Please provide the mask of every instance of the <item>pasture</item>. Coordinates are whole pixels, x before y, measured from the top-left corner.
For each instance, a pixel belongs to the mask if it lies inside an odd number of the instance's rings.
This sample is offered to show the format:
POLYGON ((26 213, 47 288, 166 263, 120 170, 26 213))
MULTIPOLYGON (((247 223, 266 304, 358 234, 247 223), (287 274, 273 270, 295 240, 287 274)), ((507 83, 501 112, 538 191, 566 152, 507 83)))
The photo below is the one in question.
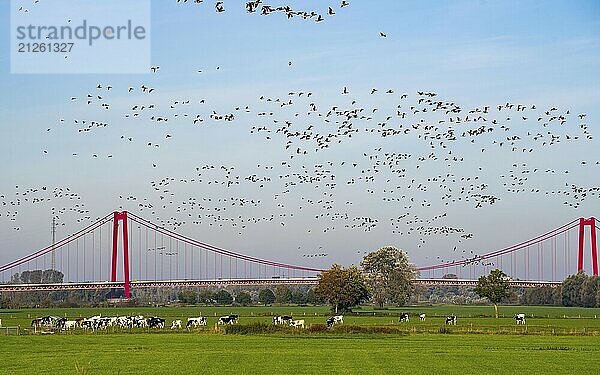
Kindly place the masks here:
POLYGON ((0 335, 0 357, 2 373, 11 374, 165 374, 202 374, 255 373, 300 374, 324 373, 363 374, 409 373, 414 374, 455 373, 497 374, 526 372, 562 374, 588 374, 600 371, 600 309, 544 307, 500 306, 500 319, 493 319, 493 306, 454 306, 420 307, 380 310, 364 307, 344 316, 344 324, 318 333, 300 329, 289 329, 284 332, 251 335, 225 334, 214 326, 220 315, 240 314, 239 324, 271 323, 274 315, 290 314, 306 321, 307 326, 322 324, 331 315, 327 307, 234 307, 164 307, 1 310, 2 326, 21 325, 21 336, 0 335), (94 332, 80 330, 56 333, 49 335, 32 334, 30 323, 32 318, 47 315, 59 315, 71 318, 99 315, 130 315, 159 316, 166 319, 165 329, 121 329, 112 327, 94 332), (169 330, 171 321, 200 315, 208 317, 208 326, 190 330, 169 330), (369 333, 347 333, 354 327, 393 327, 395 334, 369 333), (516 325, 513 316, 518 313, 527 314, 527 325, 516 325), (445 326, 444 318, 452 314, 458 316, 457 326, 445 326), (410 313, 410 322, 397 322, 401 312, 410 313), (428 316, 423 323, 418 317, 419 312, 428 316))
POLYGON ((431 335, 424 334, 406 335, 261 335, 163 334, 115 334, 111 335, 65 335, 43 336, 36 335, 0 337, 2 344, 0 359, 4 374, 234 374, 258 373, 281 374, 434 374, 438 373, 487 374, 551 373, 556 374, 593 374, 600 369, 600 341, 598 337, 583 336, 431 335))
MULTIPOLYGON (((574 334, 600 334, 600 309, 584 308, 514 306, 500 306, 500 319, 493 318, 493 307, 489 306, 448 306, 394 308, 379 310, 368 307, 357 308, 352 314, 344 314, 344 325, 373 326, 397 326, 408 333, 437 333, 444 326, 445 316, 456 315, 458 319, 457 325, 447 328, 456 333, 505 333, 574 334), (513 316, 519 313, 526 313, 527 324, 516 326, 513 316), (398 322, 398 316, 405 311, 410 314, 410 322, 398 322), (425 313, 427 317, 424 323, 418 320, 419 313, 425 313)), ((30 333, 32 319, 40 316, 53 315, 74 319, 80 317, 90 317, 96 315, 108 316, 141 315, 147 317, 158 316, 166 319, 166 331, 173 320, 180 319, 184 321, 189 317, 206 316, 209 323, 202 330, 214 329, 219 316, 234 314, 240 315, 239 324, 264 323, 271 323, 274 315, 292 315, 296 318, 305 320, 307 326, 314 324, 325 324, 325 320, 332 315, 327 306, 306 307, 292 306, 243 307, 235 306, 214 307, 210 305, 197 307, 144 307, 122 308, 71 308, 0 310, 0 316, 3 326, 20 326, 23 334, 30 333)), ((115 328, 95 333, 97 334, 117 333, 121 330, 115 328)), ((134 332, 150 332, 146 330, 134 330, 134 332)))

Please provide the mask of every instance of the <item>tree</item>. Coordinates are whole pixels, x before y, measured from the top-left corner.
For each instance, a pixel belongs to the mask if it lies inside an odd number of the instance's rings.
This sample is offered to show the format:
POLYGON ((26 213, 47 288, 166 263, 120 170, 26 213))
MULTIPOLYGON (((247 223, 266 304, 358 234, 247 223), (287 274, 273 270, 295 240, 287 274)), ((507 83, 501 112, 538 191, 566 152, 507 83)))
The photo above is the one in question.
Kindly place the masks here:
POLYGON ((303 304, 307 303, 307 294, 300 290, 298 290, 293 292, 292 293, 291 298, 291 302, 295 304, 303 304))
POLYGON ((249 305, 252 303, 252 299, 250 294, 248 292, 244 291, 240 291, 236 296, 235 298, 235 302, 238 304, 245 306, 249 305))
POLYGON ((598 291, 600 287, 600 278, 598 277, 589 276, 582 284, 580 292, 580 301, 582 307, 596 307, 596 296, 598 291))
POLYGON ((268 289, 262 289, 259 293, 258 297, 259 303, 266 305, 274 303, 276 298, 275 295, 272 290, 268 289))
POLYGON ((292 293, 289 288, 283 287, 277 287, 275 291, 275 302, 279 304, 282 304, 291 302, 292 293))
POLYGON ((552 305, 555 303, 554 298, 555 288, 551 286, 539 286, 541 287, 529 288, 523 293, 522 299, 522 304, 527 305, 552 305))
POLYGON ((306 294, 306 302, 313 305, 318 305, 323 303, 324 302, 315 292, 314 288, 312 288, 308 290, 306 294))
POLYGON ((510 296, 510 288, 507 275, 503 271, 496 269, 491 271, 488 276, 482 276, 478 279, 478 283, 475 289, 475 291, 479 296, 487 298, 494 305, 495 313, 495 317, 498 318, 498 303, 510 296))
POLYGON ((197 301, 200 303, 207 304, 211 304, 215 303, 215 294, 211 291, 207 289, 201 291, 198 295, 197 301))
POLYGON ((406 253, 392 246, 385 246, 376 251, 370 253, 363 258, 361 265, 366 275, 367 282, 374 301, 379 307, 383 307, 387 303, 394 303, 398 305, 405 305, 415 290, 413 282, 418 273, 414 266, 410 264, 406 253))
POLYGON ((232 295, 228 292, 226 290, 222 289, 217 292, 214 296, 215 299, 217 304, 225 305, 232 304, 233 300, 233 299, 232 295))
POLYGON ((317 284, 314 289, 316 295, 328 302, 336 313, 340 310, 347 311, 352 307, 368 300, 370 295, 365 278, 361 270, 354 266, 345 268, 335 263, 330 269, 319 274, 317 284))
POLYGON ((183 290, 185 291, 180 291, 178 294, 178 298, 181 303, 188 304, 195 304, 197 301, 197 294, 195 291, 187 290, 183 290))
POLYGON ((583 285, 587 278, 584 272, 579 272, 578 274, 572 275, 565 279, 561 285, 562 286, 561 295, 561 301, 563 306, 571 307, 572 306, 581 306, 581 289, 583 285))

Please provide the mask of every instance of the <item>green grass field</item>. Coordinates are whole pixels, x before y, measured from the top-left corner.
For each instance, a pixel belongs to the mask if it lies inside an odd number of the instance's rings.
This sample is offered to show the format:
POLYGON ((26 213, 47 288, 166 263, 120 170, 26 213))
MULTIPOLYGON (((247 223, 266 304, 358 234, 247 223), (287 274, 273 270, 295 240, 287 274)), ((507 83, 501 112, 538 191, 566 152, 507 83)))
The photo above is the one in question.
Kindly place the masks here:
POLYGON ((600 309, 500 306, 501 319, 493 319, 493 306, 441 306, 380 310, 369 308, 356 309, 356 315, 344 315, 344 325, 400 327, 404 334, 351 334, 332 331, 321 333, 298 331, 265 335, 232 335, 213 330, 218 316, 233 313, 240 315, 240 324, 271 321, 271 315, 293 314, 296 319, 305 319, 307 324, 323 323, 330 314, 327 307, 166 307, 150 308, 0 310, 3 326, 22 325, 21 336, 0 335, 0 374, 230 374, 261 373, 272 374, 366 374, 429 374, 450 373, 473 374, 513 374, 550 372, 554 374, 592 374, 600 371, 600 309), (132 331, 60 332, 50 335, 30 334, 29 325, 32 318, 45 315, 59 315, 71 317, 98 315, 137 315, 166 317, 168 326, 172 320, 202 315, 209 317, 209 327, 192 332, 164 330, 160 331, 136 330, 132 331), (457 327, 450 327, 451 334, 437 333, 444 325, 443 318, 450 313, 459 316, 457 327), (415 314, 409 323, 398 323, 397 316, 404 311, 427 314, 427 320, 421 323, 415 314), (515 325, 512 315, 519 312, 528 314, 526 327, 515 325))
POLYGON ((555 336, 448 335, 314 335, 256 335, 251 336, 208 334, 166 335, 145 334, 116 334, 110 335, 3 336, 0 357, 3 374, 245 374, 442 374, 523 374, 527 372, 561 374, 594 374, 600 370, 600 341, 599 337, 555 336))

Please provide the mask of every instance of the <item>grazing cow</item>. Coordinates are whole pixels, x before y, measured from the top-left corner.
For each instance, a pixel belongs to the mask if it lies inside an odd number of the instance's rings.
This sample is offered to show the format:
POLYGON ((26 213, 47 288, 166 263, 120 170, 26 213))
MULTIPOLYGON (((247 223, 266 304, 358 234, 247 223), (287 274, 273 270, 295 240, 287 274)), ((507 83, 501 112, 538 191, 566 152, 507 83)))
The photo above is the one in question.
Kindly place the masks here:
POLYGON ((191 327, 206 326, 207 324, 207 318, 205 317, 199 317, 195 318, 188 318, 186 325, 187 330, 188 329, 191 327))
POLYGON ((219 317, 218 324, 232 324, 237 323, 237 321, 239 317, 238 315, 230 315, 226 316, 219 317))
POLYGON ((165 319, 163 319, 159 317, 152 317, 148 319, 147 323, 149 328, 157 328, 161 329, 164 328, 165 319))
POLYGON ((182 323, 181 320, 174 320, 172 323, 171 327, 171 331, 173 329, 180 329, 182 328, 181 323, 182 323))
POLYGON ((64 330, 69 330, 77 328, 78 323, 77 321, 73 321, 67 320, 64 325, 63 331, 64 330))
POLYGON ((409 314, 407 313, 401 313, 400 317, 399 318, 399 322, 409 322, 409 314))
POLYGON ((291 316, 283 315, 285 316, 277 316, 273 318, 273 323, 276 325, 288 325, 293 321, 293 317, 291 316))
POLYGON ((426 314, 425 313, 421 313, 419 316, 420 321, 425 321, 426 318, 426 314))
POLYGON ((43 325, 43 318, 36 318, 31 321, 31 326, 34 327, 39 327, 43 325))
POLYGON ((305 328, 305 321, 303 320, 293 320, 290 322, 290 326, 297 328, 302 327, 300 328, 305 328))
POLYGON ((343 324, 343 316, 341 315, 337 316, 334 316, 328 319, 327 318, 326 324, 327 322, 327 327, 332 327, 334 324, 341 323, 343 324))
POLYGON ((514 316, 517 325, 520 324, 526 324, 525 315, 526 314, 521 313, 520 314, 516 314, 515 317, 514 316))
POLYGON ((456 325, 457 319, 458 318, 454 315, 450 315, 452 316, 447 316, 446 319, 445 324, 450 325, 456 325))
POLYGON ((44 326, 45 327, 62 329, 64 326, 65 321, 66 323, 66 318, 54 316, 44 316, 46 317, 37 318, 32 320, 31 325, 32 327, 36 328, 44 326))

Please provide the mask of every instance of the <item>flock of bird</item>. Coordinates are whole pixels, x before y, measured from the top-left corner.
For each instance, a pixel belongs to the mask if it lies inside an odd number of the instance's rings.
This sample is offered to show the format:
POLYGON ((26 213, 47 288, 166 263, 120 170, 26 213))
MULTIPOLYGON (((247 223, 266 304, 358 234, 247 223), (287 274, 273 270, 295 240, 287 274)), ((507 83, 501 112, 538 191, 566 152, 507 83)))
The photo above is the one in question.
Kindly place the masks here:
MULTIPOLYGON (((314 10, 307 11, 294 9, 289 5, 274 6, 260 0, 245 1, 245 11, 250 14, 256 13, 262 16, 267 16, 278 13, 285 15, 286 19, 299 18, 305 20, 313 20, 316 22, 321 22, 325 20, 327 16, 332 16, 336 14, 336 9, 331 6, 327 6, 327 10, 324 14, 314 10)), ((224 1, 216 1, 214 4, 214 11, 218 14, 226 12, 226 6, 224 1)), ((200 5, 204 3, 204 0, 176 0, 176 3, 183 5, 187 3, 196 5, 200 5)), ((339 10, 350 5, 348 1, 342 0, 339 5, 339 10)))
MULTIPOLYGON (((147 180, 155 196, 122 195, 118 197, 120 208, 130 210, 135 207, 160 225, 176 230, 189 224, 234 230, 240 237, 261 223, 275 223, 283 230, 304 230, 306 235, 342 230, 370 232, 383 225, 385 230, 400 236, 415 236, 422 247, 431 236, 453 237, 460 243, 474 236, 467 229, 449 225, 448 206, 483 208, 516 194, 528 194, 563 197, 565 205, 577 208, 588 198, 598 198, 600 188, 580 186, 569 182, 561 189, 548 190, 528 183, 532 175, 561 174, 568 176, 568 170, 558 172, 546 166, 534 167, 525 162, 513 163, 497 180, 483 177, 487 168, 484 157, 469 163, 469 156, 485 152, 513 154, 525 161, 528 155, 550 150, 562 143, 589 141, 592 137, 584 121, 573 127, 570 122, 585 119, 585 114, 571 115, 569 111, 553 107, 537 109, 533 104, 507 103, 465 109, 455 101, 442 99, 435 92, 397 93, 395 89, 372 89, 365 93, 354 94, 347 86, 341 89, 338 104, 328 106, 315 100, 322 95, 308 91, 290 91, 283 95, 262 95, 253 102, 232 105, 230 111, 221 112, 210 108, 210 101, 204 98, 186 98, 163 103, 154 101, 149 85, 121 87, 101 83, 95 84, 92 92, 69 98, 69 102, 81 109, 82 118, 61 119, 56 126, 44 130, 50 134, 58 128, 71 126, 74 134, 87 137, 104 128, 119 127, 124 131, 137 127, 158 127, 165 134, 161 139, 142 139, 126 133, 120 134, 118 140, 134 147, 156 149, 191 132, 202 132, 206 127, 235 126, 266 145, 271 144, 288 158, 244 168, 234 164, 201 164, 189 167, 187 175, 176 176, 167 173, 161 178, 147 180), (125 92, 139 102, 120 114, 122 125, 113 124, 109 119, 85 120, 86 114, 111 111, 111 94, 125 92), (355 141, 375 145, 349 155, 342 161, 330 153, 355 141), (387 217, 381 215, 387 209, 355 209, 356 204, 363 205, 365 201, 389 207, 403 214, 387 217), (399 152, 393 143, 395 138, 410 141, 421 146, 418 152, 399 152), (379 95, 377 106, 360 105, 360 99, 379 95), (180 193, 199 190, 211 193, 201 198, 196 195, 182 197, 180 193), (427 218, 421 212, 439 212, 427 218), (245 190, 246 195, 235 194, 245 190)), ((46 203, 57 207, 55 201, 70 200, 75 204, 54 210, 58 217, 68 212, 79 213, 78 222, 93 220, 80 195, 65 188, 42 188, 15 189, 13 200, 6 193, 0 196, 6 211, 2 216, 16 222, 20 205, 46 203)), ((599 165, 600 161, 582 161, 579 167, 590 168, 599 165)), ((326 252, 302 253, 303 258, 327 256, 326 252)), ((159 160, 151 160, 152 169, 161 169, 159 160)), ((93 160, 101 154, 99 150, 86 156, 93 160)), ((86 157, 78 152, 72 152, 73 157, 86 157)), ((107 158, 112 158, 114 153, 104 152, 107 158)))

